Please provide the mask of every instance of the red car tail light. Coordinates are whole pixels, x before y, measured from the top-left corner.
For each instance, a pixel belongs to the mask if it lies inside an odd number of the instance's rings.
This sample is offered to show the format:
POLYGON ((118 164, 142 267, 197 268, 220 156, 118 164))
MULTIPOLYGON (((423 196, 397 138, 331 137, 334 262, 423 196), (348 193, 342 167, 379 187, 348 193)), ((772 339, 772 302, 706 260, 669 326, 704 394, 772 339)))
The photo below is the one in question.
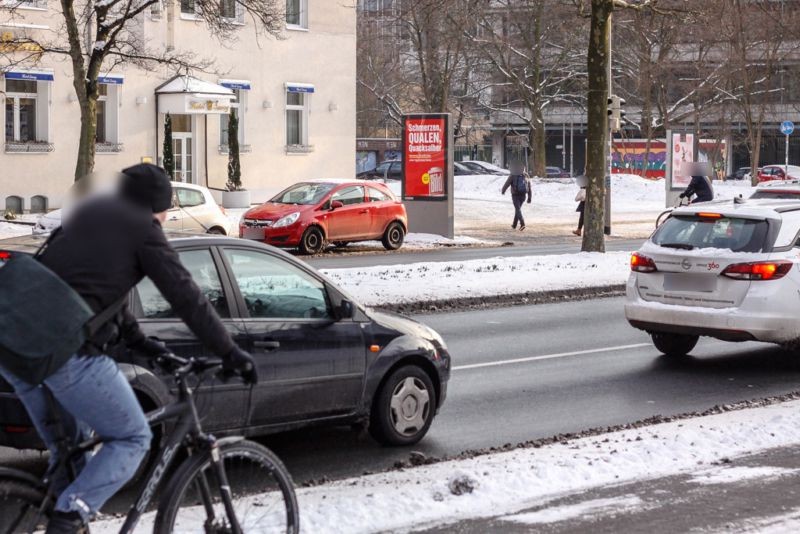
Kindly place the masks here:
POLYGON ((793 262, 783 260, 771 262, 760 262, 733 264, 723 270, 722 275, 732 279, 743 280, 770 280, 779 279, 785 276, 791 269, 793 262))
POLYGON ((631 255, 630 265, 632 271, 637 272, 647 273, 654 272, 657 270, 655 262, 650 258, 637 252, 631 255))
POLYGON ((0 262, 4 262, 9 260, 11 257, 11 253, 7 251, 0 250, 0 262))

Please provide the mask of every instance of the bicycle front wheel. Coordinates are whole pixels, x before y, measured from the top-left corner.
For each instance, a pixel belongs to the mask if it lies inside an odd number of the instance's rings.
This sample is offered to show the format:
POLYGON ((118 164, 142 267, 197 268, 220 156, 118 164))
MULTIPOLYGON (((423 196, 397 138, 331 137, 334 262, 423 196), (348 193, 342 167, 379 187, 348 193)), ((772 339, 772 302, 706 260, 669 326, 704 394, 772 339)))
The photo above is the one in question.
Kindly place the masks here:
POLYGON ((32 533, 46 528, 48 518, 39 513, 39 509, 45 497, 44 493, 32 485, 18 480, 1 480, 0 485, 0 534, 32 533))
MULTIPOLYGON (((231 491, 235 516, 244 534, 258 533, 295 534, 299 532, 299 512, 293 483, 288 472, 277 456, 266 448, 254 442, 244 440, 220 446, 220 454, 231 491)), ((184 533, 210 533, 227 534, 233 531, 223 502, 222 485, 215 472, 210 453, 204 453, 188 458, 177 470, 171 482, 164 491, 164 497, 158 509, 154 530, 155 534, 184 533)))

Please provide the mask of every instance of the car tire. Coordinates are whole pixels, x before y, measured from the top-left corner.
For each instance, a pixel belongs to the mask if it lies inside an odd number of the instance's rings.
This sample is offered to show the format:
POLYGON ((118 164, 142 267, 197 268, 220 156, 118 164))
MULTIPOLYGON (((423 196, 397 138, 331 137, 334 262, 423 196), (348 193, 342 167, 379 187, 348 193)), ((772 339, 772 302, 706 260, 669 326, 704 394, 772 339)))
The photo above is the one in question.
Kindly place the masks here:
POLYGON ((408 365, 399 368, 390 375, 376 395, 370 415, 369 432, 374 439, 383 445, 390 446, 405 446, 415 444, 424 437, 433 421, 436 410, 436 392, 430 377, 423 369, 414 365, 408 365))
POLYGON ((325 245, 324 236, 320 228, 311 225, 304 233, 301 239, 299 248, 302 253, 308 255, 316 254, 322 251, 325 245))
POLYGON ((405 231, 402 225, 398 222, 392 222, 387 228, 383 235, 382 240, 383 246, 388 250, 396 250, 401 247, 404 241, 405 231))
POLYGON ((696 345, 698 341, 699 337, 694 335, 687 335, 667 333, 657 333, 653 332, 651 336, 653 343, 658 350, 667 356, 676 357, 681 357, 689 354, 696 345))
POLYGON ((213 227, 207 230, 207 234, 216 235, 226 235, 226 233, 223 228, 217 227, 213 227))

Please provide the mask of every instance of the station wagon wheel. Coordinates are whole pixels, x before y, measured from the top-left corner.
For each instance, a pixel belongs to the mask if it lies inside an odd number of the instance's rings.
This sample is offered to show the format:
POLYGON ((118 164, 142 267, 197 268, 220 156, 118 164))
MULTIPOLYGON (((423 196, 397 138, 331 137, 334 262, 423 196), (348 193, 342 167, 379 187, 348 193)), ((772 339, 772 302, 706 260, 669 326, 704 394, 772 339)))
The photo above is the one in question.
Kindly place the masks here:
POLYGON ((436 394, 431 380, 426 372, 417 366, 409 365, 398 369, 386 380, 375 399, 371 416, 369 429, 372 436, 379 442, 385 445, 408 445, 418 442, 427 432, 433 420, 436 409, 436 394))
POLYGON ((651 337, 654 345, 659 351, 668 356, 675 357, 681 357, 687 355, 694 348, 698 341, 699 337, 692 335, 687 335, 668 333, 662 333, 652 332, 651 337))
POLYGON ((400 248, 404 242, 405 231, 402 225, 397 222, 392 222, 387 228, 382 239, 383 246, 388 250, 396 250, 400 248))
POLYGON ((324 237, 321 230, 315 226, 310 226, 304 233, 301 239, 299 250, 304 254, 315 254, 321 252, 324 247, 324 237))

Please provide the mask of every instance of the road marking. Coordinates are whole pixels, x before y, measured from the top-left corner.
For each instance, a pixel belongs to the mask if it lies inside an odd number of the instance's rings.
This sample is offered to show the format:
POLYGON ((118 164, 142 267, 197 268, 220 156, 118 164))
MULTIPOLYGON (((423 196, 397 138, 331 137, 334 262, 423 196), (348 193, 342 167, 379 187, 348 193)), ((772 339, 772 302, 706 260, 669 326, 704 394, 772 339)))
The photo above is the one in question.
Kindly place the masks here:
POLYGON ((464 365, 452 367, 452 371, 472 369, 524 363, 534 361, 553 359, 574 356, 626 350, 651 346, 651 342, 635 344, 584 350, 529 357, 498 361, 464 365))

